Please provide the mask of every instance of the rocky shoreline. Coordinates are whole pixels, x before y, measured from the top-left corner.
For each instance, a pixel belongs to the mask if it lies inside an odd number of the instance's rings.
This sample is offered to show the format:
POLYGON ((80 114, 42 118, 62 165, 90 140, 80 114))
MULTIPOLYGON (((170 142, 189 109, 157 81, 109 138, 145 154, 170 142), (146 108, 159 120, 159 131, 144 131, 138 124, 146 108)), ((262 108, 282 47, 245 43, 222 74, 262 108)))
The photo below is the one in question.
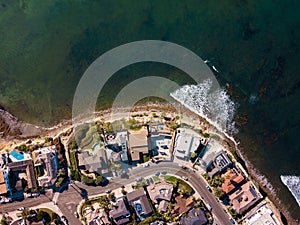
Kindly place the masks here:
MULTIPOLYGON (((0 151, 4 150, 8 150, 19 144, 28 140, 29 139, 42 139, 44 137, 52 137, 57 136, 73 128, 72 119, 64 121, 54 126, 47 128, 30 124, 20 120, 8 112, 0 104, 0 151)), ((255 168, 243 153, 242 147, 226 135, 217 131, 214 126, 209 123, 203 118, 187 109, 183 107, 179 106, 180 110, 180 113, 188 115, 192 119, 197 119, 203 132, 212 132, 216 133, 222 137, 224 147, 228 149, 235 149, 243 163, 246 167, 248 172, 251 177, 267 195, 279 210, 278 214, 285 218, 288 224, 295 225, 299 223, 294 220, 285 208, 279 198, 277 197, 275 189, 262 174, 259 170, 255 168)), ((171 113, 178 112, 177 107, 175 109, 174 105, 158 103, 150 103, 148 104, 140 105, 133 108, 121 108, 117 110, 121 115, 126 115, 130 110, 130 113, 159 112, 167 112, 171 113)), ((92 118, 81 118, 80 123, 92 122, 99 119, 106 120, 111 120, 111 109, 107 109, 95 113, 92 118)))

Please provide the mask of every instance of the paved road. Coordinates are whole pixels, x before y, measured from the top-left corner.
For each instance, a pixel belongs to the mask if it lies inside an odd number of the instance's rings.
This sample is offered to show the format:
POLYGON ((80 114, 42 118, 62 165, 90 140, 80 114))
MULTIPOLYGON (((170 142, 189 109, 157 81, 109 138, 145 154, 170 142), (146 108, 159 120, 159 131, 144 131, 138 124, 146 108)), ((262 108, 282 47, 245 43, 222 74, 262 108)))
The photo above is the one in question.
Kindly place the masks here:
POLYGON ((5 212, 9 212, 14 211, 21 207, 24 207, 29 208, 43 203, 50 202, 51 202, 51 195, 50 197, 47 195, 40 195, 40 196, 36 198, 32 198, 24 199, 25 200, 18 202, 19 201, 12 202, 14 203, 2 204, 0 206, 0 211, 1 213, 5 212))
POLYGON ((144 168, 140 168, 133 171, 132 170, 132 174, 134 172, 135 176, 145 177, 150 175, 157 171, 161 171, 159 172, 165 171, 171 174, 175 174, 182 177, 183 176, 187 177, 189 179, 188 182, 196 189, 195 191, 199 193, 201 195, 205 202, 211 205, 213 214, 217 217, 219 221, 222 221, 222 224, 227 225, 231 225, 233 224, 229 221, 229 217, 228 214, 224 212, 224 210, 214 195, 206 189, 206 185, 202 178, 201 179, 200 175, 190 170, 179 170, 178 166, 174 165, 174 163, 159 163, 158 165, 154 165, 146 169, 144 168))
MULTIPOLYGON (((215 196, 206 189, 206 185, 200 175, 190 170, 183 170, 176 164, 168 162, 162 162, 158 164, 151 164, 151 166, 146 168, 138 167, 130 171, 128 179, 124 179, 116 178, 110 182, 107 186, 103 187, 99 186, 95 187, 85 185, 79 182, 69 185, 68 189, 58 195, 57 205, 69 221, 69 224, 75 225, 79 225, 82 223, 75 216, 74 214, 77 210, 78 205, 82 199, 82 196, 80 195, 81 189, 87 190, 88 196, 91 196, 103 193, 108 189, 112 190, 125 185, 129 184, 133 182, 139 177, 145 177, 149 176, 154 175, 155 172, 161 172, 165 171, 170 174, 173 174, 179 176, 184 176, 188 178, 188 182, 197 190, 194 190, 201 195, 205 202, 211 205, 213 214, 216 216, 218 221, 222 221, 222 225, 232 225, 229 220, 228 214, 224 212, 224 210, 218 201, 215 196)), ((45 202, 49 202, 53 200, 48 197, 41 195, 40 197, 33 199, 26 199, 21 202, 16 202, 3 205, 3 212, 7 212, 15 210, 20 207, 27 207, 29 208, 45 202)))

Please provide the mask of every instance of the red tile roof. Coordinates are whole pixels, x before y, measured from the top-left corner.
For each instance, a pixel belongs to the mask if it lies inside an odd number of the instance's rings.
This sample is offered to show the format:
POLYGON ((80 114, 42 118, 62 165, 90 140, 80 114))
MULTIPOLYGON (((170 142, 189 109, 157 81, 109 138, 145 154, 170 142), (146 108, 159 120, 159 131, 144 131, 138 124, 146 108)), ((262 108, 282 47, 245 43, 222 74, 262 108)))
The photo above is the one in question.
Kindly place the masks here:
POLYGON ((240 174, 237 175, 234 170, 230 169, 232 170, 227 171, 226 173, 222 175, 222 178, 224 178, 224 183, 222 185, 222 191, 226 194, 230 193, 232 191, 243 181, 244 181, 244 177, 240 174))

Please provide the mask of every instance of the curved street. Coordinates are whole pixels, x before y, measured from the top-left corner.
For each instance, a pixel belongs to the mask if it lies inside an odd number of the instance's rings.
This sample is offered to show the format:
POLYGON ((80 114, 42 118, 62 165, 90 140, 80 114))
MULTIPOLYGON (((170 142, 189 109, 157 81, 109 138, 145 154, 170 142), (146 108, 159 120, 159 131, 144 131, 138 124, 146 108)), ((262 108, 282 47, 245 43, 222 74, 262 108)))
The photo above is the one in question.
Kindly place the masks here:
MULTIPOLYGON (((113 190, 119 188, 123 185, 129 184, 135 181, 138 177, 144 178, 152 175, 156 172, 162 172, 181 177, 187 177, 190 184, 195 190, 201 196, 205 203, 211 206, 214 217, 217 217, 217 221, 222 221, 222 225, 230 225, 229 216, 213 194, 206 189, 206 183, 198 172, 188 169, 184 170, 176 164, 171 162, 161 162, 157 164, 151 163, 151 166, 145 168, 140 166, 130 171, 128 179, 114 178, 109 184, 103 187, 101 186, 88 186, 78 182, 69 185, 67 189, 61 193, 60 193, 56 202, 58 207, 62 213, 68 220, 70 225, 80 225, 81 223, 79 219, 75 217, 74 212, 77 212, 77 207, 83 199, 81 195, 81 190, 85 190, 88 196, 103 194, 107 189, 113 190)), ((46 194, 33 199, 26 199, 21 202, 15 202, 1 206, 1 212, 7 212, 14 211, 20 207, 26 207, 28 208, 36 206, 43 203, 52 202, 53 196, 46 194)))

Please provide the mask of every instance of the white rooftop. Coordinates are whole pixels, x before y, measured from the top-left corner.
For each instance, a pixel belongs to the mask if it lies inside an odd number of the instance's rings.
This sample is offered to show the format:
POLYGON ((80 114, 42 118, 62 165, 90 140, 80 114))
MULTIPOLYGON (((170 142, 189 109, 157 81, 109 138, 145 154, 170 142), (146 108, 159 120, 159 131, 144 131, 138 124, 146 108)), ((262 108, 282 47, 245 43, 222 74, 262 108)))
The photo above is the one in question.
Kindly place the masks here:
POLYGON ((179 134, 178 132, 175 138, 174 149, 174 155, 179 158, 183 158, 188 157, 190 153, 196 151, 199 145, 200 145, 200 141, 201 141, 199 137, 196 137, 190 133, 184 132, 180 132, 179 134))

